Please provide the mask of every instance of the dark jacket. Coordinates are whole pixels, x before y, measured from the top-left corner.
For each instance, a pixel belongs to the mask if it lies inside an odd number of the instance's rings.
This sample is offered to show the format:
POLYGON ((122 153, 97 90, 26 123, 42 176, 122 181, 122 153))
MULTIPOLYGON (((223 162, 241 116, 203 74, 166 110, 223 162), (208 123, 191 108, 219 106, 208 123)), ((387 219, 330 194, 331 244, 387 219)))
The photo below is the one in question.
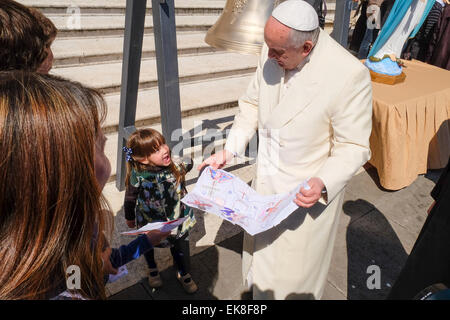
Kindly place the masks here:
POLYGON ((450 288, 450 183, 450 158, 449 163, 441 175, 439 180, 430 194, 436 202, 429 214, 426 220, 410 254, 387 299, 401 299, 403 300, 412 299, 420 292, 426 288, 437 283, 441 283, 450 288))
POLYGON ((435 46, 432 50, 432 55, 428 62, 434 65, 445 69, 450 70, 450 14, 450 5, 447 4, 444 9, 441 15, 436 32, 435 42, 435 46))

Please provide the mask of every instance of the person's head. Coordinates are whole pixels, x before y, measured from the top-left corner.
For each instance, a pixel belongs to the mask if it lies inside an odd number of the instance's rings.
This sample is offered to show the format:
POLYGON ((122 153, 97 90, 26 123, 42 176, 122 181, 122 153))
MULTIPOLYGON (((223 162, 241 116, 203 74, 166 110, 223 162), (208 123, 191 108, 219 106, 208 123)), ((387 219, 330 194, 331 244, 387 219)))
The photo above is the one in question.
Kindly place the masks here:
POLYGON ((264 38, 269 50, 268 55, 270 59, 274 59, 283 68, 287 70, 291 70, 295 68, 306 59, 317 42, 320 30, 318 26, 318 20, 316 12, 310 5, 303 1, 296 0, 292 0, 281 3, 274 11, 272 15, 268 20, 265 26, 264 33, 264 38), (292 24, 290 15, 296 11, 300 12, 297 17, 305 17, 306 23, 298 22, 294 19, 292 24), (308 31, 299 31, 304 28, 308 31), (313 25, 312 30, 309 30, 311 25, 313 25), (297 29, 290 27, 294 25, 297 29), (301 8, 296 7, 297 3, 301 8))
POLYGON ((51 45, 57 34, 57 30, 53 23, 38 10, 30 8, 11 0, 0 0, 0 49, 0 71, 17 70, 36 71, 42 73, 48 73, 52 67, 53 59, 53 54, 51 50, 51 45))
POLYGON ((44 34, 47 40, 45 50, 47 54, 45 59, 36 71, 40 73, 47 74, 52 69, 54 57, 52 51, 51 46, 57 35, 58 30, 50 19, 49 19, 43 14, 38 10, 34 8, 29 8, 31 12, 34 16, 39 22, 43 28, 44 34))
POLYGON ((178 171, 171 157, 171 151, 167 144, 163 135, 156 130, 149 128, 144 129, 140 129, 134 132, 129 138, 126 146, 130 151, 127 166, 128 167, 126 181, 128 184, 132 168, 133 169, 139 172, 153 169, 159 167, 169 167, 179 183, 183 177, 183 174, 178 171))
POLYGON ((0 72, 0 147, 2 151, 0 155, 0 264, 0 299, 44 299, 57 285, 65 284, 67 268, 72 265, 79 266, 81 274, 81 294, 88 298, 105 298, 101 254, 103 243, 96 240, 103 231, 111 232, 112 224, 111 217, 105 212, 108 207, 101 194, 103 181, 97 179, 109 164, 105 160, 102 148, 103 136, 100 125, 105 116, 106 106, 99 92, 84 87, 80 84, 52 76, 23 71, 0 72))

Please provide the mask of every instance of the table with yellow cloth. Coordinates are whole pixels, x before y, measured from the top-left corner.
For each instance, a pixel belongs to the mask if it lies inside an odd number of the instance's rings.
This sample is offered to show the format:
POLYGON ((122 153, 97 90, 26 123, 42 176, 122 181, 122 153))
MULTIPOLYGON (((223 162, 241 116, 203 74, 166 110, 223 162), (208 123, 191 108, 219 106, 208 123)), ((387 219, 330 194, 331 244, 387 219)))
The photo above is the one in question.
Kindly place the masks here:
POLYGON ((406 78, 404 82, 394 85, 390 85, 373 82, 373 123, 370 141, 372 156, 368 163, 376 167, 382 188, 392 190, 397 190, 409 185, 416 179, 418 175, 426 173, 428 169, 437 169, 445 167, 449 159, 450 151, 450 71, 445 70, 416 60, 406 61, 404 71, 406 78))

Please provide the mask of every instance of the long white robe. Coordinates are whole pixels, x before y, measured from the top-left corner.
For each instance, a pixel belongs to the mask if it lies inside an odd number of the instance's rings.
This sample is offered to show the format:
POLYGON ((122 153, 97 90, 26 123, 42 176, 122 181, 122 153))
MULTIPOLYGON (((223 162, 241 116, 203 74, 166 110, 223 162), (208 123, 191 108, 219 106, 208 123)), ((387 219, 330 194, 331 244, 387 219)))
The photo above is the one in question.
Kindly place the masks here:
POLYGON ((309 56, 309 60, 291 82, 280 99, 280 91, 284 82, 285 71, 274 61, 267 58, 268 48, 264 45, 256 72, 245 94, 239 101, 240 112, 236 116, 224 149, 243 155, 249 140, 258 128, 259 141, 256 176, 252 184, 261 195, 288 192, 304 179, 320 176, 327 189, 327 196, 310 209, 299 208, 277 227, 252 237, 246 234, 244 241, 243 264, 243 280, 247 279, 250 273, 255 299, 321 298, 329 269, 343 198, 343 191, 346 184, 357 171, 370 157, 369 141, 372 125, 372 89, 368 70, 325 32, 321 31, 317 44, 309 56))

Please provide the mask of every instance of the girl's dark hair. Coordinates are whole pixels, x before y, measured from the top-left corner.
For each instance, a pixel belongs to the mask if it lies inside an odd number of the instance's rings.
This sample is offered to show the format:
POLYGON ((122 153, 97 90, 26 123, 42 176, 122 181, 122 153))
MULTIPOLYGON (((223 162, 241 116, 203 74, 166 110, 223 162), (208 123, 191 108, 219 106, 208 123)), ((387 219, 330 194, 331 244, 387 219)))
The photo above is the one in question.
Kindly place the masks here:
POLYGON ((101 188, 96 178, 94 157, 96 137, 100 134, 101 123, 105 116, 106 106, 100 93, 76 83, 53 76, 23 71, 0 72, 0 150, 0 216, 0 299, 45 299, 56 290, 56 286, 66 281, 68 266, 75 265, 81 269, 81 289, 79 293, 84 297, 94 299, 106 297, 103 279, 102 256, 105 230, 111 236, 112 220, 106 200, 102 197, 101 188))
MULTIPOLYGON (((127 148, 132 149, 131 160, 127 162, 127 167, 126 184, 128 185, 130 181, 131 172, 132 168, 136 171, 140 172, 153 169, 151 165, 146 165, 139 162, 149 156, 153 153, 158 151, 161 145, 166 144, 164 136, 156 130, 149 128, 141 129, 134 132, 129 138, 127 142, 127 148)), ((172 160, 169 166, 172 173, 175 177, 178 185, 184 178, 185 172, 181 166, 179 170, 172 160)))
POLYGON ((57 30, 53 23, 40 12, 35 9, 30 9, 23 5, 11 0, 0 0, 0 71, 17 70, 36 71, 45 60, 48 54, 46 49, 50 47, 51 43, 57 34, 57 30))

